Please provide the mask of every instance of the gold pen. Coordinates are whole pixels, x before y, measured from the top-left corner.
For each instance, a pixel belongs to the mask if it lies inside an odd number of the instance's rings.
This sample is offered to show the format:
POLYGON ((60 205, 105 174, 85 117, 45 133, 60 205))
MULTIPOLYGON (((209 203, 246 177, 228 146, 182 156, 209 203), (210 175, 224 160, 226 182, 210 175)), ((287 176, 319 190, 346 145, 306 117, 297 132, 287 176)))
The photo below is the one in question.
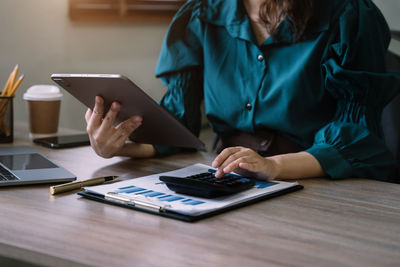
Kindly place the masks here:
POLYGON ((109 181, 112 181, 118 177, 119 176, 108 176, 104 177, 92 178, 87 180, 81 181, 71 182, 50 187, 50 192, 52 195, 63 192, 79 189, 85 186, 89 186, 102 184, 109 181))

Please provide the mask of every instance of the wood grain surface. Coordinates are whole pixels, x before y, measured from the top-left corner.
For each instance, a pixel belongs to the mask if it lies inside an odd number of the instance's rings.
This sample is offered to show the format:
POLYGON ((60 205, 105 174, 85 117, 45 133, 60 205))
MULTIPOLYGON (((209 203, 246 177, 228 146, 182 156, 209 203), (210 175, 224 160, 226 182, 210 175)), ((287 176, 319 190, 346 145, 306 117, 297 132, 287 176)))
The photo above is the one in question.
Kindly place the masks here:
MULTIPOLYGON (((400 185, 361 179, 332 180, 324 179, 308 179, 300 182, 305 186, 303 190, 232 211, 193 223, 188 223, 84 199, 72 192, 53 196, 49 195, 49 185, 14 186, 0 188, 0 255, 40 265, 53 266, 82 266, 86 265, 105 266, 337 266, 400 266, 400 185)), ((163 158, 136 160, 123 158, 103 159, 95 155, 90 147, 58 150, 53 150, 33 145, 23 136, 17 136, 14 145, 27 144, 33 146, 54 161, 77 175, 78 180, 105 175, 120 175, 121 179, 129 179, 154 173, 168 171, 198 162, 210 164, 214 156, 207 153, 184 154, 163 158)))

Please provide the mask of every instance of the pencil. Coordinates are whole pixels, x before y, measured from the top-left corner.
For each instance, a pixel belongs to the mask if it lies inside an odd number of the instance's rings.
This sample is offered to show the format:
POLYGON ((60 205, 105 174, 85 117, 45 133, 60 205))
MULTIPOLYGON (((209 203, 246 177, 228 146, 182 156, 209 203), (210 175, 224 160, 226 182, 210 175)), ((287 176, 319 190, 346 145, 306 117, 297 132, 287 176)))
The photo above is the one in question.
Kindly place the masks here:
POLYGON ((12 96, 13 96, 15 92, 21 83, 24 78, 24 74, 22 74, 18 79, 16 83, 13 86, 10 92, 7 92, 7 96, 11 97, 12 96))
POLYGON ((14 68, 12 72, 11 72, 4 88, 2 92, 1 96, 5 96, 10 87, 11 89, 15 81, 15 79, 18 73, 18 67, 19 69, 18 63, 14 68))
POLYGON ((8 95, 9 90, 13 88, 16 78, 18 74, 19 68, 18 64, 17 64, 14 69, 13 72, 11 79, 11 81, 9 85, 8 84, 7 93, 8 95))

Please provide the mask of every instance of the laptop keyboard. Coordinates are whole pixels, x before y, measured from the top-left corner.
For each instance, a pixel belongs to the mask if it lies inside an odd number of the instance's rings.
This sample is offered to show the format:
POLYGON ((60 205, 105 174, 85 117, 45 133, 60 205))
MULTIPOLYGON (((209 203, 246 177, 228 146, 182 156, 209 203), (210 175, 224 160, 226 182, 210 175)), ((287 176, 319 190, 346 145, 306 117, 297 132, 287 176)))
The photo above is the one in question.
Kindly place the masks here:
POLYGON ((17 177, 12 173, 6 169, 2 166, 0 164, 0 181, 15 180, 19 180, 19 178, 17 177))

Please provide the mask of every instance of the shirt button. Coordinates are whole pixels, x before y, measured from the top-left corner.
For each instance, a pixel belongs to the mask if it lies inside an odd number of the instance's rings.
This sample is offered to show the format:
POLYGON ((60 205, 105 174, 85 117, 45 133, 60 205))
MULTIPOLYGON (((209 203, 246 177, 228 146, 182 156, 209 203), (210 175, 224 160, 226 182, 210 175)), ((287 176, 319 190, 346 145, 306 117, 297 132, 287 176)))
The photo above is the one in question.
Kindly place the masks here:
POLYGON ((257 61, 261 61, 260 62, 264 60, 264 57, 262 55, 258 55, 257 59, 259 60, 257 61))
POLYGON ((245 106, 245 107, 247 110, 251 110, 252 109, 252 105, 249 103, 248 102, 245 106))
POLYGON ((268 140, 262 140, 260 143, 261 146, 266 146, 268 144, 268 140))

